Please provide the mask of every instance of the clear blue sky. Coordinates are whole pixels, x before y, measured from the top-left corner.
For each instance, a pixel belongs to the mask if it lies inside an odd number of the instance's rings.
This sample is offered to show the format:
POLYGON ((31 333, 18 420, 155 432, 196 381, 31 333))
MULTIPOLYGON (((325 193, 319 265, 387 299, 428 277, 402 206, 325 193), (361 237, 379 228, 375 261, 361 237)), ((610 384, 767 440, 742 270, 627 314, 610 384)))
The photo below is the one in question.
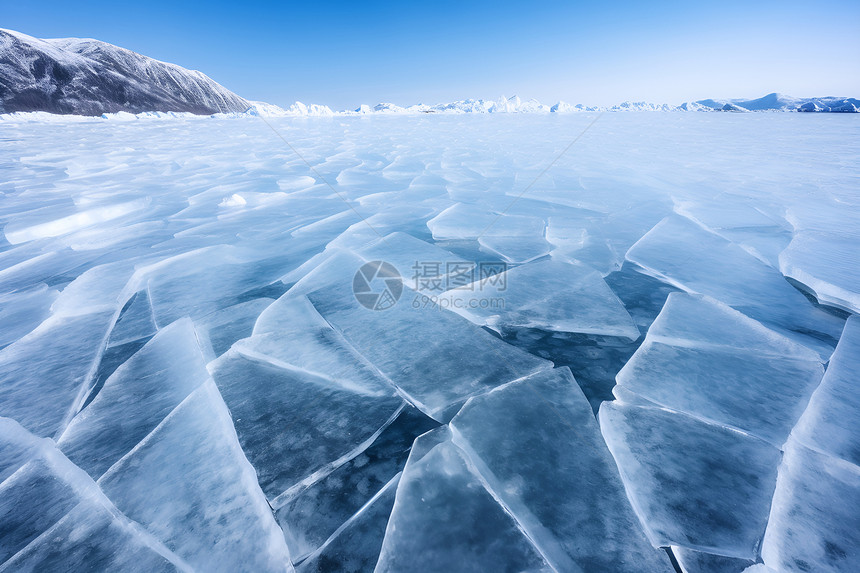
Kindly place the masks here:
POLYGON ((756 97, 775 91, 797 96, 860 96, 860 1, 834 0, 818 7, 806 1, 744 2, 721 0, 710 2, 519 2, 306 2, 218 1, 189 3, 176 0, 141 2, 45 0, 22 2, 0 0, 0 26, 38 37, 93 37, 157 58, 201 71, 246 98, 285 105, 297 100, 343 109, 385 101, 401 104, 442 102, 468 98, 495 98, 503 94, 545 101, 607 105, 630 99, 672 103, 705 98, 756 97))

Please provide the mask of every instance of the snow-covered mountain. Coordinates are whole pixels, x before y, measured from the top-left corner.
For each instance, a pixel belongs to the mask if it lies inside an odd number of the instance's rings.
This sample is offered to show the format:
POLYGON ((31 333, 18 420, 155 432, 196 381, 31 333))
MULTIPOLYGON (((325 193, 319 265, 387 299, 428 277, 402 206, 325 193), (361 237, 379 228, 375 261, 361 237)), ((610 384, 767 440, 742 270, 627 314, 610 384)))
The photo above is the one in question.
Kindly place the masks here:
POLYGON ((251 106, 249 102, 215 82, 203 73, 153 59, 107 43, 90 39, 39 39, 10 30, 0 29, 0 113, 23 111, 43 111, 62 114, 95 115, 114 112, 190 112, 196 114, 209 114, 221 112, 243 112, 251 106))
POLYGON ((632 102, 628 101, 612 106, 586 106, 582 104, 573 105, 560 101, 552 106, 546 105, 534 99, 522 100, 517 96, 508 98, 504 96, 496 100, 470 99, 432 105, 420 104, 408 106, 401 106, 391 103, 380 103, 374 106, 363 105, 351 112, 341 112, 347 115, 353 114, 442 113, 456 114, 465 113, 570 113, 604 111, 615 112, 638 111, 696 111, 700 112, 797 111, 843 112, 860 112, 860 101, 853 98, 824 97, 820 98, 795 98, 773 93, 761 98, 750 100, 741 99, 729 100, 706 99, 695 102, 686 102, 677 106, 644 102, 632 102))
POLYGON ((696 101, 699 105, 719 111, 790 111, 813 112, 860 112, 860 100, 853 98, 832 97, 800 98, 793 97, 778 93, 771 93, 760 98, 754 99, 742 99, 720 100, 708 99, 696 101))
POLYGON ((431 105, 422 104, 403 106, 392 103, 361 106, 355 110, 335 112, 326 106, 298 102, 286 109, 263 102, 249 101, 228 90, 202 73, 159 61, 107 43, 90 39, 38 39, 15 31, 0 29, 0 115, 21 112, 44 112, 90 116, 107 115, 121 119, 160 117, 175 117, 190 113, 200 115, 220 114, 260 116, 264 117, 439 113, 444 114, 480 113, 550 113, 650 111, 765 111, 860 112, 860 99, 834 97, 798 98, 772 93, 760 98, 723 100, 707 99, 684 103, 678 106, 645 102, 625 102, 608 107, 559 102, 551 106, 534 99, 522 100, 517 96, 495 99, 469 99, 431 105))

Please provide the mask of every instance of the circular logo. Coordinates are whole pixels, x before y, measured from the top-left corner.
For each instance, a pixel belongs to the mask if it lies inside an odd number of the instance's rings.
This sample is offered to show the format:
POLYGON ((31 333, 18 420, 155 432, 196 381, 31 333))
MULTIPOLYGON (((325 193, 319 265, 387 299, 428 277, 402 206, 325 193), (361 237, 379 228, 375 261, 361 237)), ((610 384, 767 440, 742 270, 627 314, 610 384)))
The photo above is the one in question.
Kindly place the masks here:
POLYGON ((392 307, 402 295, 403 287, 401 276, 395 267, 389 263, 382 261, 371 261, 361 266, 355 274, 353 282, 353 290, 356 300, 365 307, 372 310, 384 310, 392 307))

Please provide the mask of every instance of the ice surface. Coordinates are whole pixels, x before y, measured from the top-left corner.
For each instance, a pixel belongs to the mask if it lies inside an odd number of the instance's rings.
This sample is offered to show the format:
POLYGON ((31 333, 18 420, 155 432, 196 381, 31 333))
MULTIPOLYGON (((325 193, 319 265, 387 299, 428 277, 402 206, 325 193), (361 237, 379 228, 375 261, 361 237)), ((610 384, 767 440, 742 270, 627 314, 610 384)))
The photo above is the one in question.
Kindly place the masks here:
POLYGON ((8 476, 0 485, 0 535, 4 539, 0 549, 0 564, 7 560, 59 520, 82 500, 81 485, 74 480, 63 479, 60 473, 63 468, 57 468, 57 462, 52 455, 52 448, 47 441, 38 440, 11 420, 3 419, 3 429, 9 433, 3 435, 4 475, 8 476))
POLYGON ((255 324, 252 337, 237 342, 234 346, 237 351, 246 356, 328 380, 334 388, 350 391, 362 396, 379 398, 387 402, 395 393, 394 387, 385 379, 359 354, 352 349, 341 335, 325 321, 305 296, 284 296, 268 307, 260 316, 255 324))
MULTIPOLYGON (((492 226, 502 215, 475 206, 463 203, 455 203, 430 220, 427 224, 435 239, 464 239, 468 238, 475 239, 487 228, 492 226)), ((528 220, 518 221, 514 220, 521 223, 519 236, 531 234, 538 235, 544 232, 543 225, 537 221, 528 220)))
POLYGON ((60 478, 58 468, 54 468, 48 460, 38 457, 27 463, 0 485, 0 498, 2 502, 0 509, 0 520, 2 527, 3 546, 0 550, 0 563, 7 560, 52 526, 82 501, 83 493, 74 484, 60 478))
POLYGON ((113 310, 75 316, 52 316, 27 335, 0 351, 0 415, 11 417, 37 435, 52 436, 61 429, 66 419, 71 416, 82 398, 82 390, 93 372, 103 348, 105 338, 114 315, 113 310))
POLYGON ((78 276, 64 288, 50 309, 56 314, 75 315, 112 310, 117 310, 120 305, 125 302, 125 286, 133 274, 135 260, 99 265, 89 269, 78 276))
POLYGON ((541 261, 514 267, 501 274, 488 277, 449 291, 439 297, 439 304, 460 314, 473 322, 498 330, 514 327, 540 328, 545 330, 614 336, 635 340, 639 337, 639 331, 618 298, 605 283, 599 273, 582 264, 551 261, 541 261), (496 306, 488 301, 500 301, 496 306))
POLYGON ((627 250, 641 237, 672 210, 667 202, 638 196, 631 204, 620 206, 612 205, 612 199, 602 197, 577 184, 577 189, 568 196, 541 196, 545 200, 574 205, 570 209, 549 217, 546 234, 547 240, 554 246, 552 257, 559 260, 577 260, 589 265, 605 275, 621 268, 627 250))
MULTIPOLYGON (((590 491, 598 509, 618 486, 550 479, 553 459, 598 464, 596 439, 554 441, 551 409, 533 430, 522 416, 543 404, 525 400, 514 409, 505 400, 530 376, 568 365, 594 411, 616 395, 625 427, 603 424, 637 519, 626 534, 642 529, 653 543, 674 545, 683 568, 717 569, 731 554, 735 564, 761 559, 758 544, 772 516, 764 568, 823 570, 844 551, 847 564, 860 545, 843 531, 854 490, 827 474, 856 463, 853 320, 813 302, 856 310, 857 122, 809 114, 606 114, 564 155, 558 153, 597 116, 589 113, 449 114, 464 111, 541 109, 527 102, 507 99, 409 111, 383 105, 376 114, 322 118, 271 117, 273 109, 256 109, 303 158, 299 158, 259 117, 118 116, 99 119, 0 117, 0 415, 18 420, 0 424, 0 479, 7 481, 31 461, 32 448, 55 447, 34 437, 9 445, 23 431, 57 439, 75 460, 98 476, 105 464, 127 469, 130 486, 115 491, 142 522, 136 525, 95 488, 88 473, 67 463, 98 500, 51 516, 43 497, 13 504, 17 513, 56 521, 18 553, 6 570, 153 569, 184 564, 151 529, 197 556, 230 552, 253 567, 267 555, 289 570, 370 570, 387 535, 381 566, 414 557, 409 546, 445 536, 469 559, 512 538, 513 558, 494 552, 488 569, 547 568, 546 546, 561 546, 577 516, 549 527, 551 511, 581 502, 590 491), (509 264, 508 304, 495 326, 477 310, 473 321, 416 297, 437 287, 413 288, 412 264, 464 262, 479 276, 480 263, 509 264), (389 260, 399 269, 405 288, 393 308, 372 312, 357 303, 351 288, 357 268, 371 260, 389 260), (780 453, 787 430, 818 461, 785 467, 777 499, 791 499, 770 511, 780 453), (212 375, 228 407, 192 416, 188 396, 212 375), (499 410, 453 440, 445 428, 413 442, 415 434, 452 419, 471 397, 463 416, 499 410), (422 503, 407 493, 437 486, 447 492, 430 515, 404 510, 422 503), (498 530, 458 512, 457 498, 487 509, 498 530), (528 452, 500 460, 495 448, 466 447, 493 439, 528 452), (546 269, 582 269, 597 271, 585 284, 546 269), (636 339, 620 305, 647 340, 636 339), (523 533, 525 523, 545 527, 532 537, 523 533), (815 378, 829 358, 828 371, 817 391, 815 378), (444 442, 428 465, 420 458, 444 442), (553 507, 537 506, 530 495, 551 501, 553 507), (226 530, 211 552, 205 543, 226 530), (497 492, 490 479, 513 486, 497 492), (415 467, 438 480, 419 480, 415 467), (236 517, 216 520, 236 506, 236 517)), ((591 520, 575 532, 594 540, 584 552, 610 543, 593 533, 607 518, 591 520)), ((28 537, 8 520, 8 539, 28 537)))
POLYGON ((134 449, 115 464, 97 482, 122 512, 144 526, 147 530, 195 568, 206 570, 218 569, 268 571, 285 571, 289 557, 283 536, 257 483, 255 472, 243 454, 231 422, 230 415, 214 384, 210 381, 197 388, 134 449))
POLYGON ((0 321, 3 325, 3 329, 0 333, 0 348, 13 342, 34 329, 50 316, 50 308, 59 293, 43 284, 38 284, 33 289, 0 295, 0 321))
POLYGON ((671 549, 681 569, 682 573, 744 573, 754 562, 748 559, 740 559, 711 554, 693 550, 682 547, 672 547, 671 549))
POLYGON ((4 293, 31 288, 36 284, 44 283, 50 286, 64 285, 72 280, 65 275, 77 267, 88 262, 92 255, 85 253, 77 252, 59 245, 52 245, 53 249, 47 250, 40 242, 26 244, 0 252, 0 282, 2 282, 4 293))
POLYGON ((0 571, 76 570, 91 567, 122 567, 138 570, 189 570, 183 561, 119 512, 91 479, 58 451, 50 439, 38 439, 9 419, 0 419, 4 432, 2 436, 4 480, 0 485, 0 527, 3 543, 0 547, 0 571))
POLYGON ((841 308, 853 313, 860 313, 860 270, 860 257, 858 253, 860 241, 860 234, 849 236, 823 231, 801 231, 795 235, 788 247, 779 254, 780 271, 786 276, 790 277, 807 286, 821 303, 841 308))
POLYGON ((551 249, 548 243, 540 236, 519 237, 515 236, 491 236, 492 228, 487 235, 478 238, 478 242, 484 249, 490 253, 496 254, 504 260, 511 263, 525 263, 539 258, 549 253, 551 249))
POLYGON ((382 236, 362 222, 351 227, 329 242, 325 250, 311 258, 298 268, 281 278, 284 283, 296 282, 322 263, 342 250, 348 250, 367 261, 384 261, 394 266, 404 283, 416 290, 433 293, 445 290, 451 276, 468 272, 475 267, 475 263, 444 249, 403 232, 396 232, 382 236))
POLYGON ((250 336, 258 317, 275 299, 262 297, 246 301, 217 311, 200 319, 195 322, 198 338, 207 358, 211 360, 223 354, 238 340, 250 336))
POLYGON ((384 536, 385 529, 394 501, 396 489, 400 476, 399 472, 357 512, 337 530, 335 534, 317 551, 301 563, 296 569, 300 573, 339 571, 347 573, 359 573, 365 571, 372 571, 378 559, 384 536))
POLYGON ((664 409, 606 402, 599 408, 600 427, 618 466, 628 494, 654 546, 675 545, 731 557, 755 559, 767 521, 780 457, 778 449, 758 439, 735 430, 703 422, 683 414, 664 409))
POLYGON ((795 230, 790 244, 779 256, 779 268, 787 276, 801 283, 805 289, 814 294, 821 303, 839 307, 855 314, 860 310, 860 293, 858 289, 860 261, 857 245, 860 240, 860 205, 851 191, 834 185, 831 192, 823 197, 819 197, 815 209, 811 209, 800 203, 788 208, 786 217, 795 230))
POLYGON ((813 452, 792 439, 786 447, 762 549, 762 556, 766 565, 778 571, 828 571, 851 572, 860 569, 860 553, 856 550, 860 542, 860 514, 857 510, 860 505, 860 467, 836 458, 813 452))
POLYGON ((290 488, 300 487, 303 480, 315 481, 317 472, 327 473, 366 448, 402 408, 403 401, 392 393, 375 393, 357 392, 355 388, 298 368, 284 368, 260 358, 250 358, 236 350, 230 350, 212 365, 213 376, 229 408, 243 449, 256 470, 260 485, 268 497, 273 500, 290 488))
POLYGON ((669 294, 677 291, 677 289, 650 276, 637 272, 632 264, 626 263, 620 270, 612 272, 604 278, 606 283, 619 298, 641 332, 646 332, 661 311, 669 294))
POLYGON ((834 456, 860 466, 860 396, 856 390, 856 386, 860 372, 860 319, 856 315, 849 318, 836 350, 831 358, 827 371, 811 399, 806 410, 792 433, 799 442, 817 451, 834 456))
POLYGON ((136 527, 125 520, 119 519, 102 506, 81 503, 52 527, 0 567, 1 572, 11 572, 77 571, 91 569, 111 571, 169 572, 177 571, 189 573, 194 570, 176 556, 147 538, 136 527))
POLYGON ((621 387, 657 404, 707 420, 742 430, 781 447, 825 372, 815 353, 754 321, 739 312, 708 297, 683 293, 671 293, 662 311, 649 330, 645 341, 615 378, 621 387))
POLYGON ((806 335, 799 338, 807 345, 827 355, 830 347, 826 339, 838 340, 841 324, 840 320, 812 306, 801 293, 792 287, 779 272, 757 259, 742 248, 682 217, 674 216, 665 219, 650 231, 628 251, 627 258, 649 272, 685 290, 709 295, 770 326, 792 333, 806 335), (697 245, 696 251, 689 251, 689 245, 697 245))
POLYGON ((435 419, 445 423, 468 397, 488 391, 494 387, 548 367, 549 363, 507 345, 460 317, 435 305, 414 304, 416 293, 404 287, 401 302, 384 311, 369 310, 357 302, 351 290, 353 275, 365 261, 347 253, 331 258, 291 289, 286 296, 298 296, 308 291, 307 297, 322 316, 343 335, 347 342, 399 388, 414 405, 435 419))
POLYGON ((416 290, 442 290, 434 288, 433 281, 443 284, 451 269, 459 269, 474 268, 474 261, 466 261, 446 250, 405 233, 392 233, 368 245, 354 251, 367 261, 382 260, 391 264, 397 269, 406 284, 416 290), (455 268, 454 263, 459 263, 455 268))
POLYGON ((100 223, 104 223, 130 214, 145 208, 149 202, 144 198, 122 203, 109 203, 100 206, 94 205, 87 209, 73 211, 67 215, 63 215, 61 211, 55 214, 41 212, 38 219, 31 222, 24 218, 20 218, 6 226, 3 230, 7 240, 14 245, 30 241, 72 233, 100 223))
POLYGON ((779 268, 778 259, 780 252, 787 247, 792 238, 791 225, 776 213, 767 213, 774 210, 772 206, 766 205, 757 206, 745 196, 724 191, 713 197, 697 197, 677 200, 673 211, 694 221, 703 227, 735 243, 754 256, 774 268, 779 268))
POLYGON ((142 440, 177 406, 196 388, 209 378, 193 325, 189 319, 182 319, 163 329, 110 376, 99 393, 70 423, 58 440, 58 445, 68 457, 96 479, 142 440))
POLYGON ((143 290, 132 295, 123 308, 111 332, 108 346, 115 346, 150 338, 156 333, 157 329, 147 291, 143 290))
POLYGON ((280 254, 274 257, 259 259, 253 254, 225 246, 215 247, 206 247, 168 259, 137 271, 135 280, 143 282, 148 290, 156 324, 164 326, 184 316, 200 318, 231 304, 241 302, 240 296, 247 291, 265 286, 274 281, 292 266, 290 254, 280 254))
POLYGON ((419 458, 413 454, 408 461, 398 486, 395 500, 375 572, 410 570, 416 568, 426 572, 468 571, 531 572, 552 570, 525 534, 485 488, 478 476, 471 470, 463 452, 449 441, 443 441, 419 458))
MULTIPOLYGON (((366 504, 375 502, 373 497, 390 494, 392 503, 395 484, 391 483, 402 469, 414 438, 438 425, 412 407, 406 407, 391 424, 386 427, 375 441, 363 451, 316 482, 294 491, 277 502, 276 517, 284 530, 293 561, 302 560, 310 553, 318 552, 338 534, 338 530, 358 518, 366 504)), ((380 544, 388 517, 386 512, 373 526, 369 516, 360 517, 364 529, 377 531, 380 544)), ((373 561, 378 553, 378 545, 373 561)))
POLYGON ((0 418, 0 483, 19 469, 25 463, 37 453, 42 442, 12 419, 6 418, 0 418))
POLYGON ((544 220, 536 217, 508 214, 503 211, 496 212, 473 205, 462 203, 456 203, 426 223, 433 234, 434 239, 477 239, 481 245, 510 263, 523 263, 549 253, 550 246, 544 238, 546 224, 544 220))
POLYGON ((666 554, 650 546, 627 499, 617 470, 601 436, 590 406, 566 367, 542 372, 471 399, 450 423, 455 442, 465 450, 489 487, 556 570, 612 571, 671 571, 666 554))

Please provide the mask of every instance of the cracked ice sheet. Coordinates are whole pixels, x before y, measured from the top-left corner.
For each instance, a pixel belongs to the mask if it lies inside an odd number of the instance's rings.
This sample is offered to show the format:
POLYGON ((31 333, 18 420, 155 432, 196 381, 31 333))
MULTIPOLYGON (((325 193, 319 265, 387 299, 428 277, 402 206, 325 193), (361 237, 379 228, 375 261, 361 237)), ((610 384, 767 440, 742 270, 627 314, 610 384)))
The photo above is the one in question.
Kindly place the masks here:
POLYGON ((75 315, 94 312, 119 310, 121 306, 131 294, 125 288, 134 271, 134 265, 140 260, 134 259, 120 261, 92 267, 78 276, 68 285, 64 288, 52 305, 51 309, 54 314, 75 315))
POLYGON ((126 296, 125 286, 134 269, 134 260, 128 260, 92 267, 79 275, 61 291, 51 305, 51 316, 30 333, 0 351, 0 413, 15 418, 36 433, 50 435, 63 428, 69 417, 75 413, 90 390, 89 385, 103 356, 108 334, 126 296), (31 399, 35 395, 45 396, 37 400, 31 399))
POLYGON ((644 342, 616 376, 619 386, 654 403, 707 420, 742 430, 780 447, 803 412, 824 371, 817 354, 721 303, 708 297, 673 292, 648 332, 644 342))
POLYGON ((856 388, 860 371, 860 317, 854 315, 848 319, 836 350, 831 358, 827 371, 792 433, 799 442, 819 452, 840 458, 860 466, 860 396, 856 388))
POLYGON ((846 461, 812 451, 792 439, 786 446, 762 548, 763 563, 775 570, 791 572, 826 571, 850 573, 860 569, 860 553, 856 550, 860 543, 860 478, 860 467, 846 461))
POLYGON ((268 256, 227 245, 205 247, 168 258, 137 270, 131 283, 133 287, 145 287, 148 291, 155 322, 160 328, 186 315, 196 320, 230 305, 239 303, 243 294, 274 282, 288 270, 298 265, 305 258, 295 253, 304 249, 290 242, 290 247, 268 256))
POLYGON ((444 290, 448 280, 457 273, 467 273, 475 269, 475 263, 444 249, 403 232, 391 233, 383 237, 378 237, 362 223, 356 231, 349 229, 330 242, 324 251, 307 260, 302 266, 281 278, 282 282, 291 283, 299 280, 332 256, 343 250, 348 250, 368 261, 381 260, 394 266, 406 284, 418 291, 436 293, 444 290))
POLYGON ((605 275, 621 269, 627 250, 665 216, 671 213, 671 209, 666 201, 646 200, 621 207, 608 213, 601 213, 583 210, 562 213, 548 217, 546 239, 554 246, 551 255, 553 259, 565 261, 579 261, 592 267, 605 275))
POLYGON ((658 546, 681 546, 709 553, 745 559, 756 559, 768 517, 780 456, 780 450, 759 439, 735 430, 702 421, 667 409, 629 405, 616 401, 602 403, 599 413, 601 431, 618 466, 629 497, 653 545, 658 546))
POLYGON ((779 254, 792 240, 791 227, 785 219, 776 213, 767 213, 764 206, 756 206, 755 202, 744 196, 731 193, 722 192, 714 197, 676 199, 674 211, 678 214, 688 218, 715 233, 737 244, 754 256, 774 268, 779 268, 778 260, 779 254))
POLYGON ((361 573, 365 571, 372 571, 378 559, 384 536, 385 528, 393 506, 396 490, 400 476, 399 472, 355 514, 339 528, 335 534, 318 551, 311 555, 296 568, 298 573, 328 572, 335 571, 347 573, 361 573))
POLYGON ((542 261, 510 268, 504 272, 446 292, 439 296, 439 304, 463 316, 473 322, 500 331, 514 327, 539 328, 544 330, 621 337, 633 341, 639 337, 639 331, 621 302, 604 281, 600 274, 584 264, 542 261), (481 305, 485 300, 503 302, 503 308, 481 305))
POLYGON ((377 241, 358 249, 354 249, 355 253, 368 261, 382 260, 391 264, 398 270, 405 284, 409 285, 415 290, 439 291, 434 284, 422 284, 423 280, 429 283, 438 282, 441 286, 455 272, 470 272, 475 266, 474 262, 466 261, 454 254, 433 244, 426 242, 405 233, 392 233, 377 241))
POLYGON ((58 295, 58 291, 50 288, 42 282, 30 289, 6 294, 0 294, 0 324, 3 324, 3 328, 0 332, 0 348, 5 346, 17 340, 31 331, 50 316, 50 310, 51 306, 58 295))
POLYGON ((4 292, 9 292, 29 288, 38 283, 44 283, 52 287, 63 286, 72 280, 75 276, 68 276, 81 266, 90 264, 94 256, 90 254, 78 252, 52 244, 45 244, 41 241, 37 243, 29 243, 0 252, 0 281, 4 292))
POLYGON ((392 385, 378 374, 320 315, 306 298, 284 296, 270 305, 258 318, 251 337, 239 341, 224 355, 209 366, 230 410, 243 448, 256 469, 261 486, 274 505, 278 507, 364 450, 402 410, 404 403, 392 385))
POLYGON ((446 423, 469 397, 483 393, 497 386, 550 367, 550 363, 504 343, 457 315, 433 305, 413 305, 417 293, 404 287, 400 302, 383 311, 374 311, 359 305, 352 291, 353 275, 365 262, 351 253, 341 253, 327 260, 285 294, 285 298, 306 296, 325 320, 341 333, 347 343, 397 387, 411 403, 438 421, 446 423))
POLYGON ((0 414, 17 420, 29 430, 41 436, 52 436, 62 428, 83 400, 83 393, 103 351, 106 335, 114 317, 114 310, 76 316, 53 315, 30 333, 0 351, 0 414))
POLYGON ((706 294, 773 328, 779 329, 787 336, 817 351, 825 358, 831 353, 842 327, 842 320, 815 307, 776 270, 757 259, 737 245, 701 227, 692 221, 681 216, 672 216, 663 220, 634 245, 625 257, 649 273, 687 291, 706 294))
POLYGON ((192 323, 189 319, 182 319, 163 329, 110 376, 99 393, 70 423, 58 440, 58 445, 68 457, 96 479, 147 436, 163 419, 197 387, 209 378, 192 323))
POLYGON ((454 442, 464 450, 493 493, 557 571, 671 571, 671 566, 665 552, 651 547, 627 499, 621 479, 603 440, 589 404, 567 367, 541 372, 469 400, 450 424, 454 442))
MULTIPOLYGON (((362 527, 370 536, 379 535, 373 559, 375 563, 391 507, 396 479, 407 459, 412 443, 416 437, 438 426, 439 424, 408 405, 391 424, 387 426, 371 445, 328 475, 294 493, 289 499, 284 499, 276 509, 276 517, 283 528, 293 561, 302 560, 310 553, 326 553, 325 547, 334 543, 344 527, 357 520, 363 523, 362 527), (376 503, 375 498, 387 491, 392 495, 386 514, 372 518, 362 514, 366 505, 376 503)), ((367 555, 366 550, 360 550, 358 554, 367 555)))
POLYGON ((209 381, 200 386, 179 405, 142 441, 108 470, 97 482, 121 511, 145 527, 154 536, 194 567, 203 570, 226 569, 232 570, 285 571, 288 567, 289 554, 281 531, 257 482, 254 469, 248 462, 240 446, 227 409, 213 382, 209 381))
POLYGON ((443 427, 419 437, 416 441, 397 488, 396 496, 375 571, 380 573, 417 569, 428 572, 470 571, 519 572, 548 573, 554 571, 511 517, 487 490, 463 451, 452 443, 448 429, 443 427))
MULTIPOLYGON (((47 215, 33 225, 57 220, 55 205, 73 206, 83 212, 116 198, 117 204, 146 195, 153 199, 143 210, 61 236, 12 245, 0 237, 0 281, 5 289, 30 289, 41 283, 59 290, 97 260, 117 260, 144 253, 161 258, 192 249, 220 243, 250 246, 266 253, 291 239, 314 244, 309 254, 317 253, 347 227, 360 223, 328 188, 307 179, 307 166, 277 144, 263 122, 207 119, 201 121, 141 122, 108 125, 98 119, 75 125, 63 119, 48 125, 37 122, 5 125, 0 148, 4 173, 0 226, 22 215, 47 215), (338 212, 341 219, 300 232, 338 212), (220 205, 238 193, 246 205, 220 205), (73 143, 58 150, 58 138, 73 143), (93 149, 101 158, 92 162, 93 149)), ((781 212, 787 203, 805 219, 795 226, 798 237, 821 226, 808 220, 828 201, 840 208, 824 213, 825 231, 837 236, 806 244, 823 259, 832 253, 823 250, 851 236, 855 224, 845 208, 856 203, 856 123, 794 114, 625 114, 605 115, 575 152, 560 159, 528 195, 539 196, 547 186, 546 199, 600 210, 608 218, 631 205, 640 205, 650 196, 677 197, 699 204, 729 188, 738 192, 721 196, 728 202, 741 201, 769 214, 781 212)), ((387 220, 383 234, 399 230, 425 238, 414 230, 455 201, 478 202, 489 211, 503 207, 521 190, 587 116, 511 116, 480 117, 339 118, 333 121, 277 119, 279 131, 333 182, 344 168, 344 189, 372 224, 387 220), (376 193, 368 185, 380 172, 405 190, 376 193), (372 214, 386 209, 385 219, 372 214), (394 209, 406 201, 410 209, 394 209), (435 201, 418 205, 430 195, 435 201)), ((604 251, 581 249, 577 256, 591 256, 602 273, 617 262, 608 244, 604 251)), ((844 285, 853 268, 828 268, 827 284, 844 285)), ((748 234, 738 233, 732 239, 771 259, 748 234)), ((544 218, 550 215, 522 208, 523 197, 508 214, 544 218)), ((735 213, 729 209, 724 222, 700 218, 707 225, 732 228, 735 213)), ((676 247, 685 256, 697 254, 695 241, 676 247)), ((786 237, 782 233, 776 241, 763 243, 771 250, 786 237)), ((815 276, 825 269, 815 260, 815 276)), ((641 210, 632 208, 635 223, 641 210)), ((824 288, 815 289, 824 298, 824 288)))
POLYGON ((147 290, 142 290, 133 294, 123 307, 118 318, 111 331, 108 346, 117 346, 145 339, 151 338, 157 331, 147 290))
POLYGON ((779 268, 785 275, 798 281, 822 303, 838 307, 854 313, 860 312, 860 247, 860 202, 856 192, 849 188, 846 193, 839 185, 828 188, 828 197, 816 197, 815 208, 802 204, 790 206, 786 217, 795 229, 792 241, 779 257, 779 268))
MULTIPOLYGON (((378 535, 380 543, 388 513, 380 518, 360 517, 356 514, 400 471, 413 438, 437 424, 398 397, 393 386, 379 376, 322 318, 305 297, 282 297, 260 315, 252 337, 237 342, 231 350, 211 368, 229 406, 242 444, 275 511, 281 525, 294 563, 302 563, 302 570, 336 561, 349 570, 354 561, 337 551, 348 538, 378 535), (248 400, 249 388, 259 388, 250 395, 260 394, 261 400, 248 400), (353 533, 340 532, 345 527, 353 533), (351 525, 357 519, 362 525, 351 525)), ((356 548, 355 559, 369 560, 368 548, 356 548)))
MULTIPOLYGON (((785 276, 793 278, 807 287, 822 304, 835 306, 853 313, 860 313, 860 247, 860 234, 848 236, 822 231, 804 231, 797 232, 789 245, 779 256, 779 268, 785 276)), ((857 224, 860 225, 859 215, 857 224)))
POLYGON ((136 524, 129 524, 127 520, 119 519, 109 510, 99 505, 91 506, 82 502, 45 533, 0 567, 0 572, 16 573, 54 571, 81 571, 91 569, 110 571, 173 572, 191 573, 193 569, 153 539, 149 539, 136 524))
POLYGON ((524 263, 549 253, 550 246, 544 238, 546 222, 538 217, 515 215, 490 211, 478 206, 462 203, 456 203, 429 221, 427 225, 436 240, 455 239, 474 239, 491 252, 497 254, 510 263, 524 263))
POLYGON ((675 546, 671 548, 672 552, 676 558, 683 573, 744 573, 754 562, 748 559, 740 559, 705 553, 675 546))
POLYGON ((256 470, 260 485, 274 506, 279 504, 277 498, 294 488, 300 488, 315 481, 365 449, 403 407, 403 401, 390 388, 372 393, 357 391, 354 385, 342 383, 339 377, 323 377, 297 366, 274 363, 261 353, 248 357, 242 350, 257 343, 253 338, 241 342, 243 347, 230 350, 211 365, 212 374, 229 408, 243 449, 256 470))
POLYGON ((272 298, 262 297, 236 304, 214 312, 196 321, 195 328, 201 346, 208 361, 213 360, 227 351, 237 341, 251 335, 257 319, 266 308, 276 300, 272 298))
POLYGON ((3 453, 2 463, 4 480, 0 486, 0 528, 4 542, 0 548, 0 571, 28 571, 73 570, 92 568, 170 571, 190 569, 182 560, 116 509, 89 476, 64 457, 49 439, 38 439, 12 420, 0 417, 0 449, 3 453), (8 456, 14 451, 13 460, 8 456))

